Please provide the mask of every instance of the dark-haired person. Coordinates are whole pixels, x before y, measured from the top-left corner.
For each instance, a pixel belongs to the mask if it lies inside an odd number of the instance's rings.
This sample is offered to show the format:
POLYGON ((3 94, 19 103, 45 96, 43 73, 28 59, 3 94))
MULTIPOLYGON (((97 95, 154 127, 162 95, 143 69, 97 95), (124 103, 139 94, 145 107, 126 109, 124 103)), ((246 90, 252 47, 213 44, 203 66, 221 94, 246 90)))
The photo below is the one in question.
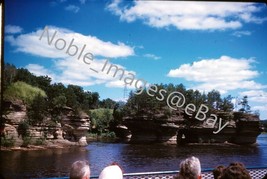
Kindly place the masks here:
POLYGON ((219 177, 222 173, 225 168, 224 166, 220 165, 221 166, 217 166, 212 172, 213 172, 214 179, 219 179, 219 177))
POLYGON ((90 177, 90 169, 89 165, 87 161, 77 161, 73 163, 71 167, 70 174, 70 179, 89 179, 90 177))
POLYGON ((251 179, 251 177, 249 173, 243 164, 238 162, 234 162, 236 163, 231 163, 228 167, 224 169, 220 177, 218 178, 221 179, 251 179))

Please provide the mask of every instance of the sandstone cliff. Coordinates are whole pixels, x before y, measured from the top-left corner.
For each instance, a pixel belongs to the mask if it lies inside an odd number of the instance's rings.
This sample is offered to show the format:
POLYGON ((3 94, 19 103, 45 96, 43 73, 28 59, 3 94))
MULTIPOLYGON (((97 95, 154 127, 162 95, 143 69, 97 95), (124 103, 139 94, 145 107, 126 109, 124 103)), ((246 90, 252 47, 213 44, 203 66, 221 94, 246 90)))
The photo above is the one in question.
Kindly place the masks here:
POLYGON ((172 111, 168 114, 160 111, 148 112, 150 111, 144 111, 140 114, 136 115, 131 115, 125 116, 123 124, 127 127, 129 131, 132 135, 130 141, 134 143, 147 143, 151 142, 175 144, 196 143, 222 143, 247 144, 252 144, 256 142, 257 137, 262 131, 259 120, 259 117, 256 115, 239 112, 221 112, 217 111, 216 113, 219 117, 223 119, 223 123, 227 123, 226 127, 222 129, 219 133, 215 134, 214 133, 219 127, 219 122, 214 126, 208 124, 206 120, 204 121, 200 121, 191 116, 186 115, 183 110, 178 110, 176 111, 172 111))
MULTIPOLYGON (((79 114, 75 114, 75 112, 71 109, 73 108, 65 107, 61 111, 61 115, 58 117, 59 121, 57 122, 51 120, 49 116, 44 119, 42 123, 30 126, 27 130, 28 137, 34 144, 41 139, 44 141, 43 145, 50 147, 76 145, 83 146, 87 145, 86 136, 87 133, 90 128, 90 120, 88 115, 83 112, 79 112, 79 114)), ((25 104, 20 100, 14 101, 5 101, 4 103, 6 111, 2 116, 2 122, 4 123, 4 127, 1 135, 3 139, 12 139, 15 146, 20 146, 24 144, 23 138, 19 129, 19 123, 27 121, 27 108, 25 104)))

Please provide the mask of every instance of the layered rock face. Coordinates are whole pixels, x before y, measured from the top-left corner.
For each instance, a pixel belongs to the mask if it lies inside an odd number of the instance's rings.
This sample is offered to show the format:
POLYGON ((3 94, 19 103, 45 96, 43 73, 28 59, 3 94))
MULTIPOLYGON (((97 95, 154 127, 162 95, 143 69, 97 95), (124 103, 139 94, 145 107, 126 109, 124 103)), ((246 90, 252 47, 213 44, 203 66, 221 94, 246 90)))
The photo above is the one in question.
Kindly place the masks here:
POLYGON ((224 124, 227 120, 229 123, 223 130, 216 134, 213 133, 216 128, 217 130, 219 123, 212 127, 204 122, 198 120, 193 118, 187 118, 182 111, 171 114, 171 116, 161 115, 148 116, 144 115, 134 116, 128 116, 124 118, 124 123, 127 128, 131 132, 132 136, 130 141, 134 143, 144 143, 155 142, 173 144, 198 143, 231 143, 244 145, 248 144, 252 144, 256 142, 257 136, 262 132, 259 121, 259 117, 255 115, 238 112, 228 113, 224 112, 218 113, 218 116, 224 119, 224 124))
POLYGON ((7 138, 12 139, 10 138, 14 139, 15 143, 17 146, 22 144, 23 142, 21 138, 18 133, 18 127, 19 123, 24 121, 28 118, 27 117, 26 107, 21 100, 17 100, 12 102, 10 101, 5 102, 5 108, 8 109, 7 113, 5 114, 1 114, 3 115, 2 118, 5 122, 4 125, 3 133, 7 138))
POLYGON ((61 120, 63 132, 64 139, 65 138, 71 141, 78 141, 79 145, 83 146, 87 145, 86 136, 85 136, 88 131, 90 128, 90 121, 89 117, 86 113, 82 112, 79 113, 81 114, 74 114, 74 112, 71 108, 65 107, 63 111, 62 120, 61 120))
POLYGON ((177 142, 177 133, 180 126, 180 124, 183 120, 181 116, 181 111, 177 111, 173 113, 174 114, 168 116, 168 117, 164 114, 159 113, 155 115, 152 116, 148 115, 128 116, 124 118, 124 124, 132 134, 130 141, 130 142, 135 143, 159 143, 176 144, 177 142))
MULTIPOLYGON (((62 111, 62 115, 58 116, 61 118, 60 123, 53 123, 53 125, 49 125, 49 121, 51 121, 50 117, 45 118, 43 123, 34 126, 30 126, 28 130, 29 136, 32 140, 42 139, 51 140, 55 140, 67 143, 63 140, 69 140, 73 142, 72 145, 78 145, 83 146, 87 145, 86 136, 87 133, 90 128, 90 120, 88 115, 82 112, 79 114, 75 114, 71 108, 65 107, 62 111)), ((11 101, 5 102, 5 107, 7 110, 7 114, 3 114, 3 118, 5 122, 4 125, 3 133, 5 137, 14 139, 15 143, 15 146, 20 146, 23 142, 22 137, 19 133, 18 128, 19 124, 27 119, 27 110, 25 105, 22 101, 16 100, 18 101, 11 101)))

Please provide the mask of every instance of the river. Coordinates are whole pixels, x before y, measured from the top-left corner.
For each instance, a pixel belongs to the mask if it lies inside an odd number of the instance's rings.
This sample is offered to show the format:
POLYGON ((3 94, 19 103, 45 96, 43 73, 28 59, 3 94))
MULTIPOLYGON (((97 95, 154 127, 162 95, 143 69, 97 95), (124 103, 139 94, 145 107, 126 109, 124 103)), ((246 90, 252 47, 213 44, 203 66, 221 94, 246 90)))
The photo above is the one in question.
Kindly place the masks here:
POLYGON ((79 147, 63 149, 52 149, 37 151, 0 151, 0 173, 6 178, 32 178, 55 177, 63 177, 68 176, 68 172, 71 164, 77 160, 89 160, 92 175, 98 175, 102 168, 114 161, 118 162, 126 173, 133 172, 139 172, 177 170, 181 160, 189 156, 193 155, 199 158, 201 162, 202 168, 213 168, 219 164, 228 165, 230 162, 237 161, 243 162, 247 166, 267 166, 267 134, 262 134, 257 138, 258 146, 254 147, 242 146, 225 146, 219 145, 213 146, 207 145, 187 146, 183 146, 155 144, 148 145, 140 144, 110 143, 92 142, 86 147, 79 147))

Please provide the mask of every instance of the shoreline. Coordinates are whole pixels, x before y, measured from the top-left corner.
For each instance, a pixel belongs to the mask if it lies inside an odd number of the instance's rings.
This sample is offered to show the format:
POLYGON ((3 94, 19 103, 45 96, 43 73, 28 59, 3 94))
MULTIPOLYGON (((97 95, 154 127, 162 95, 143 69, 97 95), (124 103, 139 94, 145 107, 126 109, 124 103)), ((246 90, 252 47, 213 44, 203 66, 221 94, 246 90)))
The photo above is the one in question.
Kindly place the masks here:
POLYGON ((75 147, 84 147, 88 145, 81 145, 77 142, 72 142, 68 140, 62 139, 60 140, 48 140, 44 142, 47 144, 41 145, 37 145, 19 146, 7 147, 1 146, 0 151, 35 151, 39 150, 54 149, 61 149, 75 147))
MULTIPOLYGON (((5 147, 1 146, 0 151, 34 151, 52 149, 62 149, 76 147, 85 147, 91 144, 89 143, 86 145, 81 145, 77 142, 72 142, 67 140, 61 141, 63 140, 59 141, 52 141, 54 142, 49 141, 49 144, 45 145, 29 145, 26 147, 19 146, 15 147, 5 147)), ((245 145, 241 145, 225 142, 227 143, 189 143, 181 145, 176 145, 177 147, 192 146, 222 146, 226 147, 231 146, 236 147, 240 147, 244 146, 248 147, 256 147, 260 145, 257 143, 245 145)), ((89 142, 111 143, 114 143, 114 141, 108 141, 110 142, 105 141, 93 140, 89 142)), ((160 143, 152 143, 155 144, 169 145, 170 144, 160 143)), ((129 143, 127 144, 136 145, 133 143, 129 143)), ((149 143, 141 143, 144 144, 144 145, 149 143)))

